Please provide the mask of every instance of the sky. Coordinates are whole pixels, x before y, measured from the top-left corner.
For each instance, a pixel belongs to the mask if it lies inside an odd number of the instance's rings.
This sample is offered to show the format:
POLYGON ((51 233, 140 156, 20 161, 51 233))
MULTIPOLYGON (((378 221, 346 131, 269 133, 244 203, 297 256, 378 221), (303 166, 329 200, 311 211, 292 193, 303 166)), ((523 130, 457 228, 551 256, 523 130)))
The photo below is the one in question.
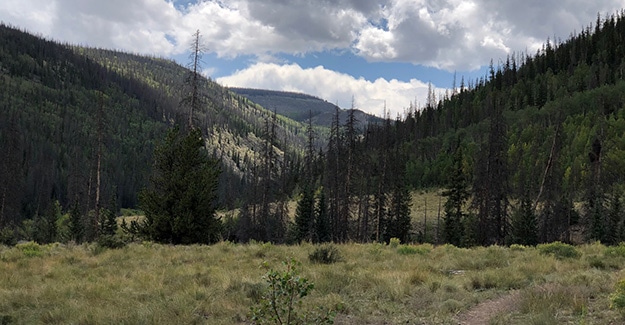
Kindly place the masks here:
POLYGON ((193 33, 199 29, 204 50, 202 65, 204 73, 224 86, 258 88, 301 92, 316 96, 345 108, 354 107, 379 116, 387 112, 392 116, 403 113, 413 103, 422 104, 426 101, 429 83, 438 95, 464 79, 468 81, 485 76, 491 62, 496 66, 510 56, 521 53, 534 54, 548 40, 563 41, 596 21, 598 15, 605 16, 620 12, 625 6, 625 0, 296 0, 1 0, 0 5, 0 21, 49 39, 81 45, 112 49, 173 59, 183 65, 187 63, 193 33))

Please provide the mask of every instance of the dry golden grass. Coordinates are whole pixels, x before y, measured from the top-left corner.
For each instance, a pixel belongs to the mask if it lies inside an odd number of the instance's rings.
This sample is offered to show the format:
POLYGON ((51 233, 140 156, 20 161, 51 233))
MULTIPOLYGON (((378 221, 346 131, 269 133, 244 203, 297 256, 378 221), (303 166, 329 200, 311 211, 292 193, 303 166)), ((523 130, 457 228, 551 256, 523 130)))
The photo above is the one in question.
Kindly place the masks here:
POLYGON ((311 263, 307 256, 317 247, 309 244, 286 246, 257 243, 245 245, 223 242, 212 246, 171 246, 148 243, 136 243, 119 250, 103 250, 94 245, 75 246, 22 244, 12 248, 0 247, 0 320, 19 324, 247 324, 249 307, 257 302, 266 286, 261 276, 267 271, 263 264, 275 269, 281 267, 281 262, 293 257, 302 263, 301 275, 315 283, 315 289, 304 300, 305 309, 320 306, 336 310, 336 324, 455 324, 457 315, 483 301, 503 295, 512 290, 520 292, 519 308, 513 315, 493 314, 492 324, 615 324, 625 321, 619 313, 609 309, 609 295, 618 279, 625 275, 620 269, 625 267, 625 257, 618 254, 606 254, 606 248, 598 244, 579 247, 582 257, 578 259, 557 259, 553 256, 540 254, 536 248, 516 247, 512 248, 496 247, 462 249, 447 245, 435 247, 430 245, 392 247, 380 244, 348 244, 336 246, 343 258, 340 262, 328 265, 311 263), (603 264, 596 262, 601 257, 603 264))

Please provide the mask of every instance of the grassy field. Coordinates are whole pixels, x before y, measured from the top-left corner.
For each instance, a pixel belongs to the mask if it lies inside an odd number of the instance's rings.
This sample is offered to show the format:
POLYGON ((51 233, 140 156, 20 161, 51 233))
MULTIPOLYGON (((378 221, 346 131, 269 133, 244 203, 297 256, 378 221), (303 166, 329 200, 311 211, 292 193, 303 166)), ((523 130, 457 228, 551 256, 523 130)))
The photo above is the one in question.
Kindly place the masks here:
POLYGON ((0 323, 17 324, 247 324, 250 307, 258 302, 266 284, 262 277, 268 267, 280 270, 281 262, 292 257, 301 262, 301 275, 316 284, 314 290, 304 301, 304 308, 322 306, 336 311, 335 324, 457 324, 457 317, 481 302, 514 292, 518 294, 514 310, 494 311, 489 324, 623 324, 625 320, 619 311, 610 309, 610 294, 614 292, 616 283, 625 276, 625 246, 607 248, 599 244, 580 246, 570 258, 544 254, 546 248, 498 247, 462 249, 451 246, 356 244, 337 245, 343 260, 329 265, 310 263, 308 256, 318 247, 313 245, 284 246, 256 243, 245 245, 223 242, 212 246, 171 246, 148 243, 132 244, 117 250, 102 249, 93 244, 76 246, 23 244, 11 248, 0 246, 0 323))

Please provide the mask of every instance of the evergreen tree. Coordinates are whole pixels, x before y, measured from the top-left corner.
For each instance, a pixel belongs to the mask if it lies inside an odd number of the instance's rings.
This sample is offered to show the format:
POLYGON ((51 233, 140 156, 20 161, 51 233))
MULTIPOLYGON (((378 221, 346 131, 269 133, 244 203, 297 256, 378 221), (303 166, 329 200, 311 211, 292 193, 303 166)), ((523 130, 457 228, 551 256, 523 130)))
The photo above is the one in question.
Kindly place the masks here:
POLYGON ((392 237, 400 239, 404 243, 410 241, 411 221, 410 208, 412 199, 409 188, 405 185, 403 181, 397 181, 389 197, 388 222, 386 229, 385 241, 389 241, 392 237))
POLYGON ((329 219, 326 202, 324 189, 320 189, 317 194, 317 203, 315 207, 315 221, 314 225, 315 229, 316 242, 323 243, 332 241, 331 224, 331 220, 329 219))
POLYGON ((620 231, 620 227, 622 227, 623 219, 623 213, 622 208, 621 197, 620 193, 615 192, 610 196, 609 200, 609 204, 607 214, 608 214, 607 219, 608 225, 606 233, 606 238, 604 243, 608 245, 616 245, 624 239, 621 235, 620 231))
POLYGON ((304 241, 310 241, 312 238, 314 222, 315 218, 314 195, 313 191, 307 187, 302 191, 302 196, 298 202, 296 210, 295 219, 295 223, 296 231, 295 238, 297 242, 304 241))
POLYGON ((465 214, 463 210, 465 204, 469 196, 466 176, 464 170, 464 161, 462 149, 459 145, 453 157, 453 165, 449 175, 447 190, 443 192, 443 196, 448 197, 445 203, 444 232, 446 242, 459 247, 462 243, 467 241, 467 239, 463 240, 464 226, 464 220, 465 214))
POLYGON ((588 184, 586 189, 585 214, 585 218, 587 226, 587 236, 588 240, 595 240, 606 241, 608 229, 607 229, 605 202, 604 192, 601 185, 602 146, 599 139, 596 137, 591 146, 591 150, 588 154, 590 164, 589 166, 590 170, 588 174, 588 184))
POLYGON ((520 200, 520 202, 513 214, 512 221, 512 227, 511 242, 516 244, 527 245, 534 245, 538 244, 538 227, 537 220, 528 191, 526 189, 525 193, 520 200))
POLYGON ((57 241, 58 229, 57 225, 57 221, 61 218, 61 209, 59 201, 54 201, 48 208, 42 217, 36 218, 35 223, 35 231, 34 238, 37 242, 42 244, 51 243, 57 241))
POLYGON ((69 229, 70 233, 71 240, 77 243, 82 243, 85 233, 84 221, 77 202, 73 204, 73 205, 70 211, 69 229))
POLYGON ((109 209, 105 208, 102 208, 100 213, 99 230, 99 236, 113 236, 116 234, 118 226, 115 213, 109 209))
POLYGON ((215 215, 215 208, 216 190, 219 173, 217 162, 209 158, 204 147, 204 141, 199 129, 193 129, 186 135, 181 135, 179 128, 176 127, 169 131, 165 140, 155 151, 154 173, 151 179, 151 187, 142 191, 140 195, 141 206, 146 216, 141 227, 149 239, 159 242, 177 244, 213 243, 219 240, 220 228, 220 221, 215 215))

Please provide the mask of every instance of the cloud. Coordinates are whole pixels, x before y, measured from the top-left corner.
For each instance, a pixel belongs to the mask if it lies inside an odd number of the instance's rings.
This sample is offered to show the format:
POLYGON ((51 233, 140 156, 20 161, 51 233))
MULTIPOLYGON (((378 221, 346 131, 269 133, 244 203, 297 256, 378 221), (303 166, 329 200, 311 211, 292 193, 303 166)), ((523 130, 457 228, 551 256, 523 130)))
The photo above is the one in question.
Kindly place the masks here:
POLYGON ((423 99, 427 97, 428 85, 415 79, 405 82, 399 81, 394 79, 388 80, 380 78, 374 81, 369 81, 362 78, 355 78, 349 75, 336 72, 320 66, 304 69, 296 64, 281 65, 273 63, 256 63, 246 69, 238 71, 231 76, 219 78, 215 80, 225 86, 236 87, 261 88, 307 93, 337 104, 344 108, 349 108, 353 97, 357 108, 378 116, 383 116, 386 105, 391 117, 404 113, 404 108, 408 108, 416 98, 423 99))
POLYGON ((329 50, 349 50, 371 61, 409 62, 454 71, 476 69, 493 59, 502 59, 513 51, 535 51, 548 38, 567 38, 572 31, 581 29, 595 20, 597 13, 614 13, 622 7, 622 0, 503 1, 495 0, 318 0, 210 0, 173 2, 169 0, 3 0, 0 4, 0 20, 52 38, 80 44, 119 49, 135 52, 168 56, 185 52, 194 31, 200 29, 205 37, 206 47, 220 57, 234 57, 242 55, 269 56, 279 53, 300 54, 329 50))

